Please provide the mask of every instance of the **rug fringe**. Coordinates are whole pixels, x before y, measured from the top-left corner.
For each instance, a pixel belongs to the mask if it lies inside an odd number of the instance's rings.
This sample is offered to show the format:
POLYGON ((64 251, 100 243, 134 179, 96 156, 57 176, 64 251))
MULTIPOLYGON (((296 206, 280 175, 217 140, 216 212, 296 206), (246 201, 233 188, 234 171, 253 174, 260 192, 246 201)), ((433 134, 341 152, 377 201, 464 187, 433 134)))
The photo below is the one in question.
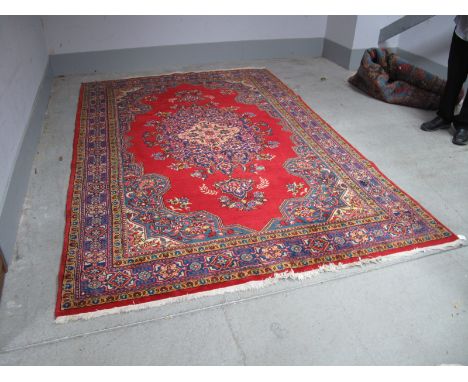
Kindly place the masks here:
POLYGON ((458 235, 458 240, 449 243, 441 244, 423 248, 418 248, 411 250, 383 256, 367 259, 363 259, 350 263, 327 264, 323 265, 316 269, 303 272, 295 272, 291 270, 279 273, 275 273, 272 277, 262 280, 252 281, 242 284, 201 292, 195 293, 154 301, 101 310, 94 312, 90 312, 73 315, 56 317, 55 322, 59 324, 77 320, 86 320, 112 314, 134 311, 165 305, 169 303, 185 301, 200 298, 234 292, 258 289, 275 284, 280 280, 288 279, 303 280, 312 278, 324 272, 337 272, 341 270, 353 267, 361 267, 367 264, 389 262, 427 252, 440 251, 451 249, 463 246, 467 238, 462 235, 458 235))

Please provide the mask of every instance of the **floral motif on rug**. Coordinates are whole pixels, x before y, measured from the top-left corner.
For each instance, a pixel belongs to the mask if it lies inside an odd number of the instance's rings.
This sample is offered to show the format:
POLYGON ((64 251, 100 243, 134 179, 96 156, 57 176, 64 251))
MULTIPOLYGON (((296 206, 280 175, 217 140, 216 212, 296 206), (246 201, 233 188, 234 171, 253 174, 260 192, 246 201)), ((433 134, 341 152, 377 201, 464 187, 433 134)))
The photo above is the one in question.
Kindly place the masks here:
POLYGON ((457 237, 382 174, 267 69, 240 69, 236 70, 178 74, 87 83, 81 85, 76 123, 63 252, 56 315, 66 316, 187 295, 269 278, 277 273, 309 271, 330 263, 346 263, 456 241, 457 237))

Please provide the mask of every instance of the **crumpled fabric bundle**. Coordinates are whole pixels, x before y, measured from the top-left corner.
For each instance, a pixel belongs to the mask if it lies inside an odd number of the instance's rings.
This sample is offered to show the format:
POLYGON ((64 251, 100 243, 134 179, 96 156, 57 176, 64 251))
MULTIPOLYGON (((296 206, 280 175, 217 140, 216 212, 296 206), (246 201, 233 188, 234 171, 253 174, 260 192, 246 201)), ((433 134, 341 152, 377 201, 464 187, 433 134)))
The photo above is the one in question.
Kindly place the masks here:
MULTIPOLYGON (((351 84, 373 97, 385 102, 424 109, 434 110, 438 109, 441 97, 443 93, 446 81, 435 75, 421 68, 414 66, 394 53, 387 49, 371 48, 365 51, 359 68, 356 74, 348 79, 351 84)), ((463 89, 460 94, 459 100, 463 99, 463 89)))

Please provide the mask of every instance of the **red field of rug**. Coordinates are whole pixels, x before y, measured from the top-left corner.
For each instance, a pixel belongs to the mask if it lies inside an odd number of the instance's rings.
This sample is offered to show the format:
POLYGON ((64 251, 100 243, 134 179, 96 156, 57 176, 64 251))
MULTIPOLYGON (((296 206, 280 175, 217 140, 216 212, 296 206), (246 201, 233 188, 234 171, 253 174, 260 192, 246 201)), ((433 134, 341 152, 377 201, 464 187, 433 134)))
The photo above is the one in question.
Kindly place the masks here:
POLYGON ((237 70, 176 74, 82 84, 78 106, 67 208, 64 248, 60 273, 56 316, 92 316, 95 312, 231 287, 248 282, 257 282, 287 272, 304 272, 329 264, 347 263, 454 242, 458 238, 382 174, 270 72, 264 69, 241 69, 237 70))

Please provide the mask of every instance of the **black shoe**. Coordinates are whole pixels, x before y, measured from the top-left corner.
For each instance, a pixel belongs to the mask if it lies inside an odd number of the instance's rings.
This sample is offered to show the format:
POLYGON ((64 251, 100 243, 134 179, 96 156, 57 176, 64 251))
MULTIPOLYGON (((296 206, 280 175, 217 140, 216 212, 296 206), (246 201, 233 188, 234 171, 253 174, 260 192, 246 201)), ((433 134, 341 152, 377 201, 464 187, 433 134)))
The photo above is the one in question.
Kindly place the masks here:
POLYGON ((451 123, 438 116, 436 117, 430 121, 426 122, 421 125, 421 129, 425 131, 433 131, 441 129, 448 129, 451 125, 451 123))
POLYGON ((468 129, 466 128, 461 128, 457 130, 453 138, 452 142, 457 145, 464 145, 468 144, 468 129))

